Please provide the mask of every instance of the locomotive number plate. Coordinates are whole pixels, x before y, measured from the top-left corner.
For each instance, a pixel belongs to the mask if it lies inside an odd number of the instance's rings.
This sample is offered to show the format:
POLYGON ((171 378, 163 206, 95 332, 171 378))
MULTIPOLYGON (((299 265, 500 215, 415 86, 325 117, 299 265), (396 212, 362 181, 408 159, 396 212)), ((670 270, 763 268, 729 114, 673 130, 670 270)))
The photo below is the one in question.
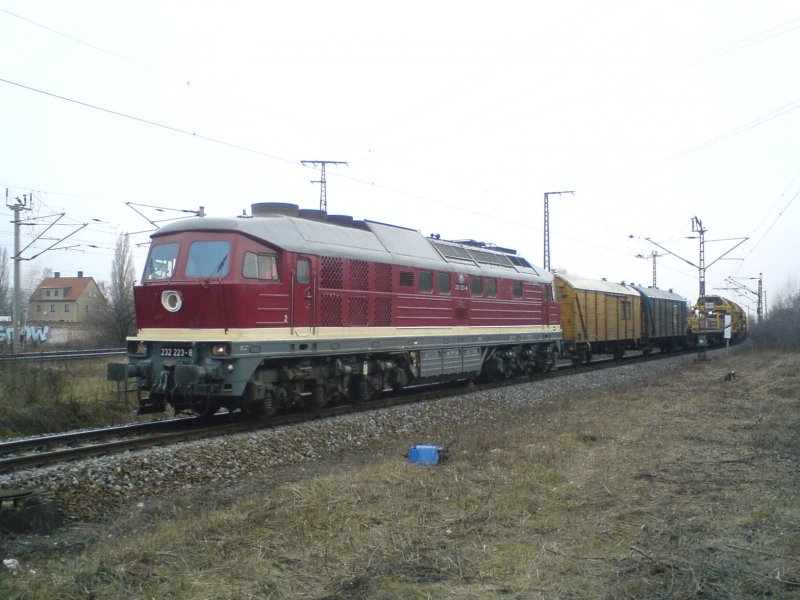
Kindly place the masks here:
POLYGON ((191 358, 193 355, 193 348, 177 347, 163 347, 160 353, 161 357, 170 358, 191 358))

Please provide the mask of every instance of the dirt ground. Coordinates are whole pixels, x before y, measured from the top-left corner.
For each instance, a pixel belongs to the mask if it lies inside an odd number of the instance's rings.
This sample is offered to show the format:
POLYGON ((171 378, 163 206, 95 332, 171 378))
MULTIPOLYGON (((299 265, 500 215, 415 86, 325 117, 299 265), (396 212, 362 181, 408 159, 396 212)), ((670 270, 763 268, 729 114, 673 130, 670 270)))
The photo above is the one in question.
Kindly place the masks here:
POLYGON ((440 433, 452 442, 450 460, 440 467, 410 466, 403 456, 408 441, 392 440, 316 462, 276 470, 257 480, 131 507, 101 523, 75 523, 50 536, 9 537, 0 542, 4 558, 15 558, 18 569, 0 568, 0 597, 12 598, 512 598, 800 598, 800 470, 800 354, 741 352, 717 353, 666 378, 636 386, 597 388, 579 398, 556 398, 497 415, 493 422, 440 433))

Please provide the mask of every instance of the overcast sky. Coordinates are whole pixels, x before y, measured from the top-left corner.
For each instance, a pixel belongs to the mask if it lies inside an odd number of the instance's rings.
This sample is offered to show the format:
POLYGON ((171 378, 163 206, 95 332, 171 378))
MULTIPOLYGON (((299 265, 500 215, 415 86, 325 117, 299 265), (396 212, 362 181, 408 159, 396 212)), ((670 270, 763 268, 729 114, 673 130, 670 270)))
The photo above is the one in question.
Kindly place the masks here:
MULTIPOLYGON (((187 213, 157 212, 148 206, 204 211, 211 216, 236 216, 256 202, 275 201, 319 207, 319 172, 300 163, 311 158, 349 162, 327 168, 328 211, 400 225, 451 239, 470 238, 514 248, 536 265, 543 262, 543 193, 575 189, 574 195, 551 196, 551 267, 587 277, 651 284, 651 252, 665 253, 646 237, 696 265, 700 246, 692 236, 692 217, 700 218, 707 234, 706 255, 709 264, 744 236, 749 240, 708 270, 707 291, 726 287, 729 275, 755 290, 754 278, 763 273, 769 301, 800 279, 800 95, 800 2, 591 0, 552 2, 457 1, 337 2, 40 1, 0 0, 0 186, 14 198, 32 194, 31 224, 23 227, 23 248, 62 212, 66 216, 21 255, 27 260, 86 222, 87 226, 22 268, 28 277, 46 268, 73 276, 79 269, 101 281, 109 279, 114 245, 121 231, 133 234, 137 274, 142 272, 150 225, 129 204, 154 221, 187 213)), ((698 270, 675 256, 658 257, 658 287, 671 288, 694 301, 698 294, 698 270)), ((13 254, 12 211, 5 210, 0 241, 13 254)))

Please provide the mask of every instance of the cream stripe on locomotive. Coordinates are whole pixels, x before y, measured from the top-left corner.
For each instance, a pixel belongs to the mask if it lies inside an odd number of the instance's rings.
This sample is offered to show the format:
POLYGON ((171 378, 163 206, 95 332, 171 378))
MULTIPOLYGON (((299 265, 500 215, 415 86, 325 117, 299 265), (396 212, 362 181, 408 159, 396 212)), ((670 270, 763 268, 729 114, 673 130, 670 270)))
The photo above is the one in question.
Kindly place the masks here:
MULTIPOLYGON (((335 328, 321 327, 313 329, 307 328, 254 328, 225 330, 221 329, 141 329, 137 336, 129 338, 130 341, 155 341, 179 343, 194 342, 261 342, 266 341, 283 342, 317 340, 344 340, 374 338, 378 339, 427 338, 446 336, 451 339, 461 336, 476 336, 480 338, 491 336, 526 335, 536 335, 551 340, 561 339, 561 325, 542 325, 540 326, 471 326, 449 327, 410 327, 406 328, 348 327, 335 328)), ((473 339, 468 343, 492 342, 491 339, 473 339)))

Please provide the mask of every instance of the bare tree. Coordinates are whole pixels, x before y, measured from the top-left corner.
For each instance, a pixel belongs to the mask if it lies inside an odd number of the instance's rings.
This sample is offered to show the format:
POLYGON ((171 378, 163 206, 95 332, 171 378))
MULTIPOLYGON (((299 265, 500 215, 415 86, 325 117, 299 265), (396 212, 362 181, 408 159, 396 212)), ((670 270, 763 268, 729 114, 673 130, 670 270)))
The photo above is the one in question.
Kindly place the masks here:
POLYGON ((124 345, 126 336, 134 334, 136 328, 133 292, 133 287, 136 277, 128 235, 123 232, 117 239, 112 266, 110 285, 104 287, 107 294, 108 303, 103 325, 110 343, 124 345))
POLYGON ((785 349, 800 349, 800 292, 796 279, 789 278, 779 293, 777 298, 770 310, 766 319, 755 326, 753 330, 753 338, 757 344, 765 347, 785 349))

